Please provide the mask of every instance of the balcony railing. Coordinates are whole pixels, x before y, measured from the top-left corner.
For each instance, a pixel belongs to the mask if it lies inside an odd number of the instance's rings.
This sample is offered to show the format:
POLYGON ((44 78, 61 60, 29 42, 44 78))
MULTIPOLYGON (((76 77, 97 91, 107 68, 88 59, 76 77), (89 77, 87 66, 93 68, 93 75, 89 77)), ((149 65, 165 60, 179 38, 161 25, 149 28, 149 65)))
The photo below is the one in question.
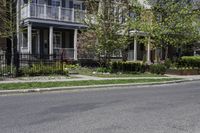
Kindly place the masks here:
POLYGON ((47 4, 42 5, 42 4, 29 3, 24 5, 21 8, 21 18, 22 20, 28 18, 33 18, 44 19, 53 20, 62 21, 71 22, 82 23, 85 17, 85 11, 83 10, 77 10, 73 8, 66 8, 53 6, 45 5, 47 4))

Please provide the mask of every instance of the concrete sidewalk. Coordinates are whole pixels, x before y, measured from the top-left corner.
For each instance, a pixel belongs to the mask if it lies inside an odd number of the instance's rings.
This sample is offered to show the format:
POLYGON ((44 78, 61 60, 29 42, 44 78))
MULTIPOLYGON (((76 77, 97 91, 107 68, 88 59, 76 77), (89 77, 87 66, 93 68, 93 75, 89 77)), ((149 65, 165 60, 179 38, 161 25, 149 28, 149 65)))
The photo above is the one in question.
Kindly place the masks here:
POLYGON ((4 80, 0 81, 0 85, 2 83, 21 83, 36 82, 55 82, 74 81, 78 81, 93 80, 109 80, 124 79, 158 79, 163 78, 161 79, 170 78, 174 78, 172 77, 115 77, 111 78, 113 77, 106 78, 93 76, 81 75, 71 75, 71 78, 62 77, 62 78, 46 79, 40 79, 43 77, 39 77, 39 79, 32 78, 30 77, 25 79, 21 78, 23 79, 16 78, 18 79, 12 79, 4 80))
POLYGON ((166 74, 167 77, 176 78, 181 78, 189 80, 200 80, 200 75, 172 75, 166 74))
POLYGON ((200 80, 200 75, 181 76, 179 75, 164 75, 167 77, 111 77, 107 78, 101 77, 92 76, 82 75, 71 75, 71 78, 62 77, 60 78, 56 78, 56 75, 55 78, 51 79, 52 78, 48 79, 45 76, 44 79, 42 79, 43 77, 39 77, 38 80, 36 76, 36 78, 30 77, 25 79, 21 78, 23 79, 18 78, 16 79, 12 79, 4 80, 0 81, 0 85, 2 83, 20 83, 37 82, 56 82, 73 81, 77 81, 94 80, 108 80, 125 79, 159 79, 163 78, 161 79, 170 78, 181 78, 185 80, 200 80))

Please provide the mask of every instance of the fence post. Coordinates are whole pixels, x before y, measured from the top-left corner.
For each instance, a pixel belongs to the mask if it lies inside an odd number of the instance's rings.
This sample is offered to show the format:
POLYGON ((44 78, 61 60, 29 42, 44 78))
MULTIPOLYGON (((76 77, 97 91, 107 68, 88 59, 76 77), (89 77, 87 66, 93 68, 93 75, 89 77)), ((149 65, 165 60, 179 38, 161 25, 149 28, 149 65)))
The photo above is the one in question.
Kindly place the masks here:
POLYGON ((17 52, 16 51, 15 56, 13 54, 14 58, 14 65, 16 69, 15 74, 16 77, 19 76, 19 70, 20 64, 19 53, 17 52))
POLYGON ((63 61, 64 63, 63 53, 62 51, 61 56, 61 64, 62 70, 62 74, 64 74, 63 61))

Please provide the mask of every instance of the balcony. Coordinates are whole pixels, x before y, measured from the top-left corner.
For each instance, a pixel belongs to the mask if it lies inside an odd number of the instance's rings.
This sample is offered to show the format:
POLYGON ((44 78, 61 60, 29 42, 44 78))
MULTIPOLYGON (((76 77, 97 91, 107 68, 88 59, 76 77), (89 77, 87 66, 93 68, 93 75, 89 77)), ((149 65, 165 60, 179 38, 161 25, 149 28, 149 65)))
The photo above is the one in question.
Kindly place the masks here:
POLYGON ((24 5, 21 7, 21 20, 23 20, 29 18, 43 19, 48 20, 62 21, 66 22, 79 23, 83 23, 84 21, 85 15, 85 11, 83 10, 77 10, 73 8, 65 8, 61 7, 51 6, 44 4, 44 5, 33 3, 29 3, 24 5))

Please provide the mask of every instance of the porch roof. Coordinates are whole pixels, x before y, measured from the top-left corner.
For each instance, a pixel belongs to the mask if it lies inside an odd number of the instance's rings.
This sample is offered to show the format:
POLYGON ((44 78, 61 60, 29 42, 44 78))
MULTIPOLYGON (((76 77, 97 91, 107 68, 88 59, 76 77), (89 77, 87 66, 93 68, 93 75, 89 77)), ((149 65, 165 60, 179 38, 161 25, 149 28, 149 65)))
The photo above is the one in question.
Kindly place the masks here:
POLYGON ((34 25, 34 26, 47 27, 54 26, 52 27, 67 29, 84 29, 88 28, 88 26, 84 24, 80 23, 70 22, 59 21, 53 20, 47 20, 35 18, 26 18, 28 19, 24 19, 21 23, 22 25, 26 26, 30 23, 34 25))

